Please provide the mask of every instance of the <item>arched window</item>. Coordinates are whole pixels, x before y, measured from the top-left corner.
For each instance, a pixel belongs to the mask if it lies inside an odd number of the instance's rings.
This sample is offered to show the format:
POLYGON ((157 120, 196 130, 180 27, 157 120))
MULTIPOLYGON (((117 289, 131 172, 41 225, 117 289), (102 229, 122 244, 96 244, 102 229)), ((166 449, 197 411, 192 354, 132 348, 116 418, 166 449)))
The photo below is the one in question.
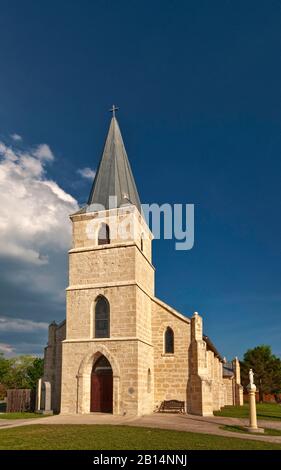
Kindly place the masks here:
POLYGON ((142 232, 141 237, 141 251, 143 251, 143 242, 144 236, 142 232))
POLYGON ((95 337, 98 338, 105 338, 110 336, 110 313, 109 304, 106 298, 102 296, 100 296, 97 300, 95 308, 95 337))
POLYGON ((98 234, 98 245, 109 244, 110 242, 110 232, 108 224, 102 223, 98 234))
POLYGON ((150 393, 151 391, 151 371, 149 367, 148 371, 147 380, 147 392, 150 393))
POLYGON ((165 346, 164 350, 166 354, 173 354, 174 352, 174 334, 173 330, 169 327, 168 326, 165 332, 165 346))

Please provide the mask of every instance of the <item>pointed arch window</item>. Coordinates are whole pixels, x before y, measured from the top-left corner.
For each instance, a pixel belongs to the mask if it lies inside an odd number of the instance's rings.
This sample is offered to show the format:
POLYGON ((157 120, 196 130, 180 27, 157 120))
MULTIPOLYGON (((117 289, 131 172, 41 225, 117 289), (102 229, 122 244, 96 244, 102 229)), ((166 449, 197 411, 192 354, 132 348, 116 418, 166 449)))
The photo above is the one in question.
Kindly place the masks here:
POLYGON ((166 332, 165 330, 164 346, 164 350, 165 354, 173 354, 174 352, 174 333, 172 329, 173 328, 167 327, 166 332))
POLYGON ((98 245, 110 244, 110 230, 108 225, 104 223, 102 223, 99 230, 98 237, 98 245))
POLYGON ((143 251, 144 245, 143 241, 144 243, 144 235, 142 232, 141 237, 141 251, 143 251))
POLYGON ((109 303, 105 297, 101 296, 97 298, 95 309, 95 338, 105 338, 110 336, 110 312, 109 303))
POLYGON ((151 370, 149 367, 147 377, 147 392, 150 393, 151 393, 151 370))

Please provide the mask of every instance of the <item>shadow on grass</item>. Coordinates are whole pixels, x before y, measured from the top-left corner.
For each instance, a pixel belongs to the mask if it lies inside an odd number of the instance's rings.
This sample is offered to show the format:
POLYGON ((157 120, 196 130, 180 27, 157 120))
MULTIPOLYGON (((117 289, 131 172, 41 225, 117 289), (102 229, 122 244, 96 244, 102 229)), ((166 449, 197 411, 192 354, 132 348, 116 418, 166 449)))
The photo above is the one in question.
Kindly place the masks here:
POLYGON ((225 426, 220 426, 220 429, 232 432, 234 432, 253 435, 257 435, 262 436, 260 435, 277 436, 281 436, 281 430, 269 428, 264 428, 264 434, 258 433, 250 433, 244 426, 234 425, 223 425, 225 426))

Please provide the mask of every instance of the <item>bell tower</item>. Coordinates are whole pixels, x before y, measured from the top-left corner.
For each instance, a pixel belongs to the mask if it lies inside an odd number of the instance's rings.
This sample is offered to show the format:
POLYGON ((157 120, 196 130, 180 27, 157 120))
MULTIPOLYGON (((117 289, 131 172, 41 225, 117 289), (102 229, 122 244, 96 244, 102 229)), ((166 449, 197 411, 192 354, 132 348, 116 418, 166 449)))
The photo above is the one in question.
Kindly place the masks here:
POLYGON ((108 410, 112 392, 112 413, 117 414, 140 414, 152 412, 153 406, 153 357, 151 315, 151 299, 154 295, 154 270, 151 260, 151 249, 152 235, 142 214, 140 200, 115 113, 116 107, 112 107, 113 114, 103 151, 87 205, 77 212, 70 216, 73 228, 73 245, 69 252, 69 284, 67 291, 66 339, 63 343, 62 361, 62 394, 61 413, 88 413, 97 409, 101 400, 101 412, 103 397, 97 398, 96 389, 100 379, 100 389, 108 387, 105 391, 108 410), (99 369, 97 363, 107 364, 108 374, 112 373, 112 386, 109 378, 105 379, 98 378, 99 369))

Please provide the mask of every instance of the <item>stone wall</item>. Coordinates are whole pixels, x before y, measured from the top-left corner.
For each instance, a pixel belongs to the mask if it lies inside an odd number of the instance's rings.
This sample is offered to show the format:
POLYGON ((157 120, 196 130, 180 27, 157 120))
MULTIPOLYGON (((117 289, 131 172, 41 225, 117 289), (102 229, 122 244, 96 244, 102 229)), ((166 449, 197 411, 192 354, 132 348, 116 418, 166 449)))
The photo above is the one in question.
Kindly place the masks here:
POLYGON ((114 222, 118 224, 123 222, 124 214, 118 210, 105 212, 104 217, 97 217, 93 214, 72 215, 74 240, 73 247, 70 251, 69 280, 70 284, 67 290, 67 332, 66 339, 63 343, 62 388, 62 413, 90 413, 91 376, 92 366, 100 354, 104 354, 112 366, 113 376, 114 413, 131 415, 151 412, 153 408, 154 378, 153 348, 151 342, 151 297, 154 293, 154 269, 151 263, 151 236, 140 217, 133 212, 130 216, 136 230, 135 238, 128 238, 126 242, 117 237, 111 239, 109 245, 98 245, 97 236, 101 223, 108 223, 111 235, 114 222), (105 296, 110 306, 110 338, 95 339, 95 309, 96 299, 101 295, 105 296), (92 233, 91 242, 89 242, 89 231, 91 227, 92 233))
POLYGON ((244 401, 243 400, 243 387, 241 384, 240 364, 238 359, 239 358, 235 357, 232 362, 234 373, 234 378, 235 386, 233 394, 234 392, 234 401, 235 405, 237 405, 242 406, 244 401))
MULTIPOLYGON (((163 400, 175 399, 184 401, 188 412, 201 415, 210 415, 230 400, 230 388, 222 376, 222 362, 216 350, 203 335, 203 322, 199 314, 194 314, 191 320, 154 297, 154 269, 151 263, 151 244, 152 236, 140 214, 135 210, 129 211, 128 222, 134 226, 134 235, 124 240, 118 235, 107 245, 98 245, 98 232, 102 223, 108 223, 112 236, 114 223, 123 224, 128 214, 116 209, 99 213, 81 213, 71 216, 73 224, 73 247, 69 253, 69 286, 67 290, 67 305, 66 324, 50 324, 48 345, 45 351, 45 364, 44 379, 51 382, 53 391, 52 400, 54 411, 58 411, 61 396, 61 413, 90 413, 91 377, 92 366, 102 353, 107 358, 113 370, 113 414, 139 415, 150 413, 159 406, 163 400), (99 295, 106 297, 110 307, 110 338, 95 339, 95 305, 99 295), (167 354, 164 349, 164 335, 168 326, 174 332, 174 352, 167 354)), ((239 360, 233 364, 236 379, 233 389, 236 403, 241 403, 241 392, 239 360)))
POLYGON ((105 296, 109 303, 110 307, 110 337, 136 337, 136 290, 137 288, 135 284, 103 288, 98 288, 68 289, 67 294, 67 339, 87 340, 95 338, 94 325, 94 317, 96 300, 99 295, 105 296))
POLYGON ((157 299, 154 299, 152 306, 152 340, 154 348, 154 399, 155 407, 158 408, 163 400, 177 399, 186 403, 187 399, 187 382, 189 370, 188 369, 188 349, 190 342, 190 320, 179 314, 170 307, 157 299), (168 326, 174 331, 174 354, 165 354, 164 347, 164 336, 168 326))
POLYGON ((191 340, 189 350, 189 364, 188 393, 189 399, 187 409, 189 413, 191 413, 205 416, 212 415, 214 410, 219 410, 224 404, 224 388, 222 372, 222 360, 218 355, 215 349, 211 350, 209 345, 203 339, 203 324, 202 319, 196 312, 191 319, 191 340))
POLYGON ((92 366, 101 353, 109 360, 113 370, 113 395, 114 399, 113 410, 113 414, 130 415, 135 415, 152 412, 153 381, 149 392, 147 386, 147 378, 148 368, 153 374, 153 366, 151 346, 136 340, 123 340, 104 339, 88 341, 65 341, 63 344, 63 365, 62 398, 61 412, 66 414, 71 413, 90 413, 90 402, 91 386, 90 382, 92 366))
POLYGON ((51 385, 51 407, 53 411, 57 413, 60 411, 61 389, 62 360, 62 342, 65 338, 66 334, 66 322, 64 321, 58 325, 54 322, 49 325, 48 340, 48 344, 44 351, 44 370, 43 381, 48 381, 51 385))
POLYGON ((224 385, 225 396, 224 401, 224 405, 234 405, 234 390, 235 392, 234 382, 233 378, 229 377, 226 377, 223 379, 224 385))

